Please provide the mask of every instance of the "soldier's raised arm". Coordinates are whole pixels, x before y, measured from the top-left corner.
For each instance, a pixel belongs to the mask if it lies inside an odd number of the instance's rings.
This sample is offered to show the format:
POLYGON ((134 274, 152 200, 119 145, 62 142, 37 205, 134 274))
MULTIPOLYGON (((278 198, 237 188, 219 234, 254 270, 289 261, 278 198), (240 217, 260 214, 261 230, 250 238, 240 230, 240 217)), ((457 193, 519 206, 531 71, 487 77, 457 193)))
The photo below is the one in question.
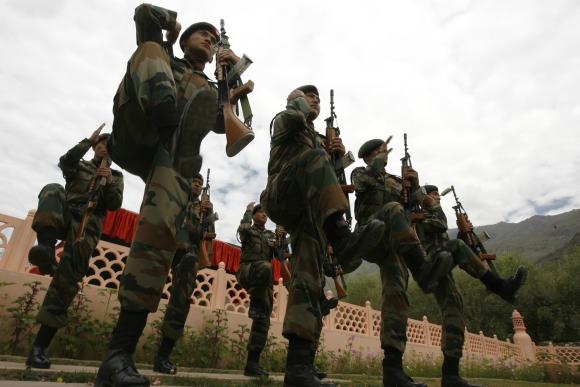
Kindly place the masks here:
POLYGON ((242 218, 240 222, 240 224, 237 231, 240 239, 240 241, 244 241, 246 238, 248 234, 248 232, 252 224, 252 213, 254 206, 255 202, 250 202, 247 206, 242 218))
POLYGON ((287 98, 287 103, 286 110, 278 114, 275 118, 273 124, 272 143, 282 143, 289 140, 291 138, 298 132, 309 128, 306 119, 310 111, 310 107, 307 102, 302 91, 298 90, 294 90, 287 98))
POLYGON ((78 170, 79 162, 91 147, 92 147, 93 143, 90 139, 84 139, 68 151, 65 155, 61 156, 58 166, 63 171, 63 176, 67 181, 75 175, 78 170))
MULTIPOLYGON (((135 10, 134 18, 136 29, 136 35, 137 45, 147 41, 153 41, 162 44, 163 40, 163 35, 162 31, 165 30, 169 32, 168 36, 168 40, 175 30, 180 30, 181 26, 176 22, 177 12, 149 4, 140 4, 135 10)), ((174 43, 176 38, 171 41, 174 43)))

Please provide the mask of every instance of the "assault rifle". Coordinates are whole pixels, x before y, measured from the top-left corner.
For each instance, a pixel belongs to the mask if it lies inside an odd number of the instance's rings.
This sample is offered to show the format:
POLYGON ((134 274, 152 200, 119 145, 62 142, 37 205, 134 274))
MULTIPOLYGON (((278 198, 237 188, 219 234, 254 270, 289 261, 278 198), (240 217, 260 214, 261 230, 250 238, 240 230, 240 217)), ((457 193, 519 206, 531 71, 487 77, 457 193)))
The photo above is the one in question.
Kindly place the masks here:
MULTIPOLYGON (((354 192, 354 185, 348 184, 346 178, 344 170, 354 162, 354 157, 350 151, 340 158, 334 152, 330 152, 331 162, 339 183, 347 199, 349 203, 349 194, 354 192)), ((334 90, 330 89, 330 116, 324 120, 326 121, 325 141, 326 149, 330 149, 331 144, 333 139, 340 136, 340 129, 335 124, 335 120, 337 116, 334 110, 334 90)), ((350 205, 345 215, 347 223, 350 229, 352 221, 352 217, 350 205)))
POLYGON ((401 160, 402 164, 401 168, 402 186, 403 184, 402 195, 402 203, 405 210, 410 214, 410 218, 412 223, 426 219, 425 213, 420 208, 418 204, 413 204, 412 197, 413 192, 417 189, 419 189, 419 184, 418 173, 413 169, 410 155, 408 149, 407 138, 407 134, 404 132, 404 149, 405 155, 401 160))
MULTIPOLYGON (((84 233, 90 216, 94 211, 98 203, 98 200, 103 187, 106 185, 107 179, 105 176, 95 176, 92 180, 89 187, 89 193, 87 202, 83 209, 83 216, 80 223, 75 236, 75 242, 78 242, 84 238, 84 233)), ((110 164, 110 160, 108 157, 104 157, 101 161, 100 168, 107 168, 110 164)))
MULTIPOLYGON (((251 80, 242 85, 240 74, 253 62, 244 55, 235 66, 220 65, 218 61, 216 70, 218 85, 218 123, 222 123, 225 130, 227 139, 226 152, 227 156, 232 157, 238 153, 250 142, 254 139, 254 133, 251 128, 251 124, 252 114, 247 95, 253 91, 254 84, 251 80), (241 102, 244 119, 244 123, 239 119, 233 108, 235 105, 237 111, 237 104, 239 100, 241 102)), ((220 20, 220 37, 219 48, 230 49, 229 37, 226 35, 224 20, 220 20)))
POLYGON ((280 261, 281 269, 281 273, 283 280, 285 284, 289 283, 291 278, 291 274, 286 256, 287 254, 286 232, 284 229, 277 225, 275 230, 276 240, 275 242, 276 250, 275 258, 280 261))
POLYGON ((474 227, 469 219, 467 214, 457 196, 453 184, 452 186, 442 191, 441 196, 448 194, 449 192, 453 192, 456 205, 452 207, 454 209, 456 217, 456 222, 458 229, 458 233, 457 238, 463 240, 480 259, 486 261, 492 271, 497 272, 497 271, 493 262, 496 258, 496 254, 488 254, 482 242, 482 238, 484 241, 490 239, 490 235, 485 232, 479 237, 474 231, 474 227))
MULTIPOLYGON (((201 236, 199 244, 199 267, 200 269, 211 265, 210 256, 212 252, 212 243, 216 236, 216 234, 210 231, 210 226, 213 221, 218 219, 218 215, 214 212, 211 217, 208 216, 207 209, 201 209, 200 214, 200 222, 201 236)), ((203 187, 200 199, 202 201, 206 200, 210 201, 210 169, 208 168, 205 187, 203 187)))

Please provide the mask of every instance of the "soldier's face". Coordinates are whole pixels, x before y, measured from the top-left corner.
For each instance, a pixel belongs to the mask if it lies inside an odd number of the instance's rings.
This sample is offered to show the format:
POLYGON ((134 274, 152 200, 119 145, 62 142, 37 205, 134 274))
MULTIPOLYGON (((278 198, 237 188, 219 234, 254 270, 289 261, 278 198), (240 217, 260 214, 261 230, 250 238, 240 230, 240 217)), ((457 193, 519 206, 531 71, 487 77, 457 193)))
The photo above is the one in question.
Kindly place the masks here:
POLYGON ((215 54, 215 50, 217 42, 215 36, 208 31, 204 30, 200 30, 191 34, 184 42, 185 53, 187 57, 195 61, 201 61, 205 63, 211 62, 215 54))
POLYGON ((257 211, 256 212, 253 216, 253 220, 256 225, 260 226, 264 226, 266 223, 268 219, 266 214, 264 210, 261 209, 257 211))
POLYGON ((95 146, 94 150, 95 158, 100 159, 102 159, 108 156, 107 146, 106 145, 106 141, 102 141, 98 143, 95 146))
POLYGON ((428 196, 432 197, 437 203, 440 203, 440 196, 439 192, 435 191, 428 193, 428 196))
POLYGON ((320 99, 318 95, 312 92, 308 92, 310 93, 305 93, 305 98, 311 109, 308 119, 312 121, 316 119, 320 113, 320 99))
POLYGON ((192 194, 194 197, 198 197, 201 194, 203 186, 203 181, 202 181, 198 179, 194 179, 193 178, 191 187, 192 189, 192 194))

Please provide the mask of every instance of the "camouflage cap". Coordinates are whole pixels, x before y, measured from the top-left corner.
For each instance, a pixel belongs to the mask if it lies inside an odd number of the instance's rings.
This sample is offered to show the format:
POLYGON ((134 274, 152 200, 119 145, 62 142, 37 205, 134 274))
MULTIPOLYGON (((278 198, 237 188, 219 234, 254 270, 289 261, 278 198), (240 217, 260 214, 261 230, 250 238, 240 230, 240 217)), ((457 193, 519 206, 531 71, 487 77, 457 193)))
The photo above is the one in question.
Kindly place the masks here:
POLYGON ((319 96, 319 93, 317 88, 313 85, 305 85, 298 87, 297 90, 301 90, 304 93, 313 93, 319 96))
POLYGON ((181 34, 179 41, 180 46, 183 52, 184 50, 184 41, 192 34, 197 31, 201 30, 205 30, 213 34, 217 41, 221 40, 220 39, 220 34, 216 27, 209 23, 205 22, 199 22, 191 25, 181 34))
POLYGON ((97 144, 104 141, 108 141, 108 140, 110 137, 111 136, 110 133, 102 133, 104 134, 100 134, 97 139, 92 145, 93 150, 97 144))
POLYGON ((424 185, 425 192, 428 194, 432 192, 437 192, 439 191, 437 186, 433 185, 424 185))
POLYGON ((362 159, 366 157, 373 151, 377 148, 384 144, 384 141, 380 139, 373 139, 364 143, 360 148, 358 152, 358 157, 362 159))
POLYGON ((257 212, 262 209, 262 205, 259 203, 255 205, 252 210, 252 215, 253 215, 257 212))

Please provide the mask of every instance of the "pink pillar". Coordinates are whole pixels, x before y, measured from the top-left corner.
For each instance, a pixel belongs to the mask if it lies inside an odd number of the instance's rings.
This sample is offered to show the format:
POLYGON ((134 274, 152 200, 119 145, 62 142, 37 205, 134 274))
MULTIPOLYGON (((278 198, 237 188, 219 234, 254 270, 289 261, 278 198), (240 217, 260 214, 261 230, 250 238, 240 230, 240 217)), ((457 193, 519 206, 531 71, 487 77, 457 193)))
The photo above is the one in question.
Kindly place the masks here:
POLYGON ((534 362, 537 360, 534 347, 534 344, 529 335, 527 334, 526 329, 522 315, 515 309, 512 314, 512 318, 514 330, 514 343, 520 347, 523 358, 528 361, 534 362))

